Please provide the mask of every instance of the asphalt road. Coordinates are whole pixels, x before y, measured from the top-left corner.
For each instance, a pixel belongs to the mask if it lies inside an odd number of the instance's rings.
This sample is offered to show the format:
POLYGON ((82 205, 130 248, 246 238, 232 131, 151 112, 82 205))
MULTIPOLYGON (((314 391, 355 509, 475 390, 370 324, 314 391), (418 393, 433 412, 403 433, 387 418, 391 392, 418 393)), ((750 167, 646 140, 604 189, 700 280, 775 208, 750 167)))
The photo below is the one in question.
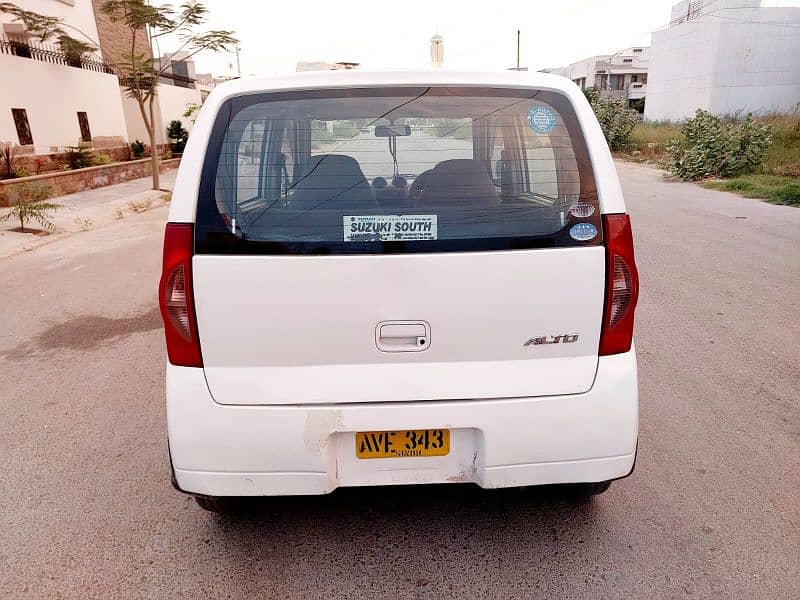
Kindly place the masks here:
POLYGON ((800 211, 663 180, 657 171, 622 164, 621 173, 634 224, 642 286, 637 336, 640 361, 641 434, 636 472, 590 503, 570 504, 534 491, 484 491, 472 486, 340 490, 328 497, 269 500, 242 518, 222 518, 200 510, 191 499, 172 490, 168 477, 163 388, 164 350, 155 300, 164 207, 67 238, 0 262, 0 491, 0 597, 97 598, 255 597, 264 598, 687 598, 797 598, 800 593, 800 310, 800 211))

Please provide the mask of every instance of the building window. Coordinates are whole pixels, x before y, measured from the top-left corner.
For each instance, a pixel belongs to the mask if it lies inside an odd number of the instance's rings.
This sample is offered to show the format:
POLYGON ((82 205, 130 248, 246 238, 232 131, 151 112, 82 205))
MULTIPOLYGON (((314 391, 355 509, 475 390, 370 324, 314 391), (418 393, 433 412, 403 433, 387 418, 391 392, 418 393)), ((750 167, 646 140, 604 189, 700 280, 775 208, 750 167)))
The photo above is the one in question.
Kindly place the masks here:
POLYGON ((641 53, 643 51, 642 48, 634 48, 633 51, 633 53, 641 53))
POLYGON ((12 113, 20 145, 32 145, 33 141, 26 110, 19 108, 12 108, 12 113))
POLYGON ((80 130, 81 137, 81 141, 87 143, 92 141, 92 138, 89 125, 87 113, 85 112, 79 112, 77 113, 80 130))
POLYGON ((631 58, 624 58, 623 61, 623 63, 632 63, 633 61, 633 59, 631 58))
POLYGON ((632 83, 636 83, 638 80, 638 76, 635 74, 631 76, 631 81, 632 83))

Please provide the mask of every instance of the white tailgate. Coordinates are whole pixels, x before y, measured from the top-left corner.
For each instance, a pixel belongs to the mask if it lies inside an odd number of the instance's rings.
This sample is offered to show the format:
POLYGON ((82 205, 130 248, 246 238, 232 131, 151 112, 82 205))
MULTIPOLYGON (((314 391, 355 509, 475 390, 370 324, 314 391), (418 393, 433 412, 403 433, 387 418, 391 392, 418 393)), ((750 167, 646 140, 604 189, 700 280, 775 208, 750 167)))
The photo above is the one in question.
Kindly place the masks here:
POLYGON ((602 246, 593 247, 462 253, 335 256, 246 256, 196 255, 193 259, 195 302, 205 373, 211 394, 218 403, 250 405, 368 402, 517 397, 580 393, 590 390, 595 376, 604 292, 605 254, 602 246), (412 336, 429 336, 422 351, 410 351, 401 335, 405 324, 412 336), (578 335, 575 342, 524 345, 532 337, 578 335), (376 332, 388 321, 384 345, 376 332))

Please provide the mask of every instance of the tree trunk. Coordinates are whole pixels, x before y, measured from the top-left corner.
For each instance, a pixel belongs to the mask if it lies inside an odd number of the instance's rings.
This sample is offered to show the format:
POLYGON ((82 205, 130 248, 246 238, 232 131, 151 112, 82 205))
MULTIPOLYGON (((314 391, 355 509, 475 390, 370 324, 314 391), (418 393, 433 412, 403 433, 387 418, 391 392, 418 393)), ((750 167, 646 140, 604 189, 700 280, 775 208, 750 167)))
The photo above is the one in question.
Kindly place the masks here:
POLYGON ((149 106, 150 128, 149 133, 151 145, 152 186, 154 190, 160 190, 160 157, 157 146, 156 133, 156 125, 154 117, 154 103, 155 95, 151 95, 149 102, 149 106))
POLYGON ((148 136, 150 144, 151 154, 152 189, 156 190, 160 190, 160 184, 159 157, 155 132, 156 132, 154 120, 153 99, 152 95, 149 99, 140 98, 136 98, 140 111, 148 136), (149 111, 145 109, 145 102, 147 102, 149 111))

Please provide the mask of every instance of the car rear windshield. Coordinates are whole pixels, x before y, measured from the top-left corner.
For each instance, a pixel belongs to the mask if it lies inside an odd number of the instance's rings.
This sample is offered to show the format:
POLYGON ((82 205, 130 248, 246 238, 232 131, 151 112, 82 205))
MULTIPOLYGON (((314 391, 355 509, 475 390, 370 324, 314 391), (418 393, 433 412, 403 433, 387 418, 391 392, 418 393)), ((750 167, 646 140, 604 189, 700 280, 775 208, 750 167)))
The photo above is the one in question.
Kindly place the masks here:
POLYGON ((596 188, 582 131, 568 99, 559 93, 541 90, 461 87, 314 89, 310 90, 249 95, 228 100, 220 110, 211 135, 202 174, 196 225, 196 252, 203 253, 336 254, 471 251, 593 245, 602 243, 596 188))

